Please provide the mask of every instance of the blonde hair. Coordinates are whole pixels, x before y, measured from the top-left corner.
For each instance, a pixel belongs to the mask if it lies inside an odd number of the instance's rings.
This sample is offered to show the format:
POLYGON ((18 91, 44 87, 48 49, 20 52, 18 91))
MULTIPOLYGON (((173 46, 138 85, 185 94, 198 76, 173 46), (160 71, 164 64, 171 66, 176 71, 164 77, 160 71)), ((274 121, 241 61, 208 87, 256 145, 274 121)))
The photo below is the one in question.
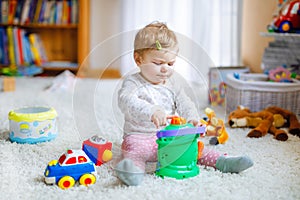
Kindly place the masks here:
POLYGON ((178 51, 178 44, 176 36, 174 32, 169 29, 165 23, 159 22, 154 22, 147 25, 143 28, 139 30, 135 37, 134 44, 134 52, 141 53, 148 50, 173 49, 171 50, 175 51, 178 51))

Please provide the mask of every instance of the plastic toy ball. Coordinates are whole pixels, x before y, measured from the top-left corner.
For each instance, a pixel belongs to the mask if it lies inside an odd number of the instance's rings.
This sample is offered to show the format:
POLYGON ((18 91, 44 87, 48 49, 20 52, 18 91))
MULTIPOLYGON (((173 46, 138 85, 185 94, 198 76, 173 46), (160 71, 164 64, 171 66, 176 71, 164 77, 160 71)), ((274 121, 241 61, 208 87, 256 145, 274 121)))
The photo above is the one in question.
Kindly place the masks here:
POLYGON ((96 172, 95 165, 89 158, 83 150, 69 150, 65 153, 57 160, 53 160, 49 162, 46 168, 44 173, 45 179, 44 179, 46 184, 56 184, 62 189, 67 189, 73 187, 77 180, 81 185, 89 186, 96 182, 96 172))

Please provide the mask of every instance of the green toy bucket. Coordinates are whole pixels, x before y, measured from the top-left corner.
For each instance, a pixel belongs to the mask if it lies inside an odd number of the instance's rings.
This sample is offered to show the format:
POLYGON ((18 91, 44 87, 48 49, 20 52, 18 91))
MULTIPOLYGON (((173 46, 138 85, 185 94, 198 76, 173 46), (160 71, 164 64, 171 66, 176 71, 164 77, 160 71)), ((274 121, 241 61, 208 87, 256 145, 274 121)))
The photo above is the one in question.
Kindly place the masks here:
POLYGON ((161 137, 157 139, 158 149, 158 163, 157 167, 156 174, 161 177, 165 177, 165 176, 174 178, 178 179, 182 179, 186 178, 193 177, 199 174, 199 169, 197 165, 197 158, 198 152, 197 139, 199 136, 199 134, 194 134, 192 135, 188 135, 168 137, 161 137))

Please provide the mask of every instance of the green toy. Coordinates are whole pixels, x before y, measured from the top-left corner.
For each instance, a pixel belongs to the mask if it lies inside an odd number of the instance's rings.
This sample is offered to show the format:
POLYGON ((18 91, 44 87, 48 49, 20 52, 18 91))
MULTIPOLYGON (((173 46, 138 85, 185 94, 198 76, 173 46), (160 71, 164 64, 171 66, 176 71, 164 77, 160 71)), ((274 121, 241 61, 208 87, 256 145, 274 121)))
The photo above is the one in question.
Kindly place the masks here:
POLYGON ((198 141, 199 135, 205 133, 205 126, 194 127, 192 124, 187 123, 181 118, 176 116, 172 118, 170 125, 166 126, 163 130, 157 132, 158 139, 156 141, 158 145, 158 162, 157 167, 156 174, 162 178, 166 176, 178 179, 182 179, 186 178, 193 177, 199 174, 199 169, 197 165, 198 147, 198 141))

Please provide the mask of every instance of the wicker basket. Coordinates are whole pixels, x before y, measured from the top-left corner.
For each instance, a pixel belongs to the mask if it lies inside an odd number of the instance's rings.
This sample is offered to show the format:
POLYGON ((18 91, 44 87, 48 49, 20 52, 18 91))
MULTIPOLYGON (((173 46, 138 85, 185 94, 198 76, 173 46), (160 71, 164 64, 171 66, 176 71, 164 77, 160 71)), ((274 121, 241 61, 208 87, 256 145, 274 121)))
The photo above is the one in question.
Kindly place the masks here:
POLYGON ((263 109, 269 106, 278 106, 282 108, 287 109, 293 112, 298 115, 300 115, 300 81, 295 80, 291 83, 287 83, 271 82, 268 81, 268 76, 263 74, 253 74, 241 74, 239 79, 234 78, 233 74, 228 74, 226 82, 226 110, 227 114, 236 109, 238 105, 242 105, 246 107, 249 107, 251 111, 258 111, 263 109))

